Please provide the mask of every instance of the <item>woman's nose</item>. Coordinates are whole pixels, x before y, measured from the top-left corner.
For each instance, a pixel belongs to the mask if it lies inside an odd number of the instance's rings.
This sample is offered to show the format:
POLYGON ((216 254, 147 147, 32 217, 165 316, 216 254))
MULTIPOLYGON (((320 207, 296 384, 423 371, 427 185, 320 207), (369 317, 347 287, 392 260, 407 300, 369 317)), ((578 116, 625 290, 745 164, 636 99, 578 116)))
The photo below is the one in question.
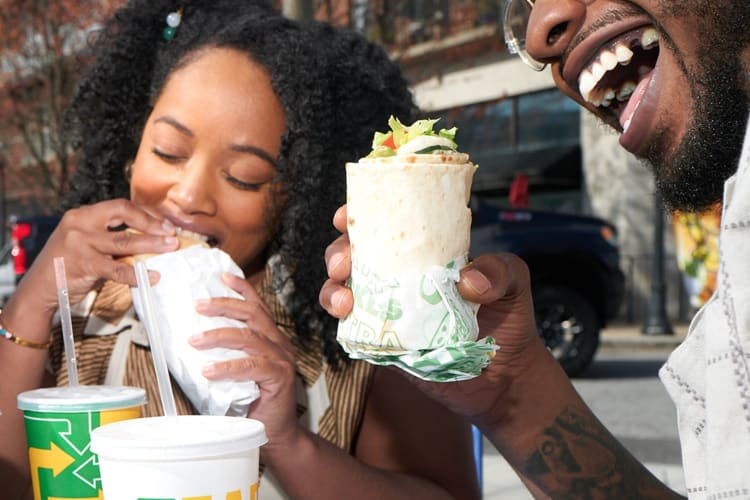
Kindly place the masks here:
POLYGON ((168 197, 183 213, 188 214, 202 213, 211 215, 215 213, 216 205, 212 187, 211 170, 202 165, 198 165, 194 160, 186 165, 179 173, 174 183, 169 190, 168 197))
POLYGON ((557 62, 580 28, 585 18, 587 5, 593 0, 536 0, 530 14, 526 37, 526 51, 536 60, 548 64, 557 62))

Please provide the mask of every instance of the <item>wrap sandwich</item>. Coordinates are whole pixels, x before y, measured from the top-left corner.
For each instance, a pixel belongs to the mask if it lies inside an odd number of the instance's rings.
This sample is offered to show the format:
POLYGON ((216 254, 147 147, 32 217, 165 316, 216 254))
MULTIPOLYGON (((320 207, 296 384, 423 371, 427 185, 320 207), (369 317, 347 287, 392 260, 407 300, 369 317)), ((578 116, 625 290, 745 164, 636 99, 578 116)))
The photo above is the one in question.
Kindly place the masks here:
POLYGON ((469 161, 469 155, 456 151, 455 129, 432 131, 437 120, 421 120, 407 127, 391 116, 389 133, 376 132, 371 153, 357 162, 346 164, 347 192, 347 225, 351 248, 352 268, 350 283, 355 303, 352 313, 339 323, 337 339, 350 357, 384 365, 395 365, 425 380, 442 381, 464 380, 479 375, 497 348, 491 338, 478 340, 477 305, 466 302, 456 289, 460 269, 467 264, 470 238, 471 212, 468 207, 472 178, 477 167, 469 161))
MULTIPOLYGON (((247 326, 242 321, 220 316, 211 317, 199 314, 195 309, 195 300, 219 297, 230 297, 244 300, 242 296, 227 286, 221 279, 222 273, 227 272, 244 278, 244 273, 228 254, 217 248, 211 248, 203 236, 189 231, 178 229, 179 250, 160 254, 143 254, 120 259, 133 265, 137 261, 144 261, 147 269, 159 271, 160 280, 151 288, 153 301, 152 308, 155 314, 170 373, 198 412, 205 415, 246 416, 249 406, 259 395, 259 389, 254 381, 241 381, 227 380, 209 381, 200 373, 205 364, 247 356, 243 351, 221 348, 200 350, 191 346, 187 340, 191 335, 218 328, 231 327, 242 328, 247 326)), ((136 312, 140 317, 143 310, 138 293, 132 289, 131 294, 136 312)))

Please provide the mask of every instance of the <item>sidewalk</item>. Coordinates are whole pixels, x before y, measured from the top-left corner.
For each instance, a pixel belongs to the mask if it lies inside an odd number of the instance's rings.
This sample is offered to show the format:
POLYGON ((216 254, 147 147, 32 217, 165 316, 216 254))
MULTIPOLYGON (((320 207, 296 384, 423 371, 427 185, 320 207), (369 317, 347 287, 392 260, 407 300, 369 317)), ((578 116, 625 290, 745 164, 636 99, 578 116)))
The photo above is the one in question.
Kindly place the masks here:
POLYGON ((684 339, 686 335, 688 327, 688 323, 682 323, 672 324, 673 334, 669 335, 649 335, 642 333, 642 324, 637 324, 615 323, 602 330, 600 334, 600 348, 604 347, 615 348, 642 348, 646 349, 661 348, 672 349, 678 346, 684 339))

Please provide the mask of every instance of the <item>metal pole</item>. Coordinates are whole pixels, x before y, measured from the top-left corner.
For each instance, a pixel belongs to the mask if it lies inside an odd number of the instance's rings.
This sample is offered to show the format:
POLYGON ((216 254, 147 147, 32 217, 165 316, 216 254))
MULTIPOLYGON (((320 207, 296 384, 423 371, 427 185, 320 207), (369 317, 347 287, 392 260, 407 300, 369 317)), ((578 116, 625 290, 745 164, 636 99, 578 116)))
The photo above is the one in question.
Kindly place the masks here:
MULTIPOLYGON (((6 243, 7 221, 7 206, 6 201, 7 197, 6 188, 6 165, 4 156, 0 155, 0 229, 0 248, 4 248, 6 243)), ((0 143, 0 150, 2 147, 2 143, 0 143)))
POLYGON ((313 18, 313 8, 311 0, 282 0, 282 11, 283 15, 291 19, 298 20, 309 20, 313 18))
POLYGON ((648 335, 670 335, 674 333, 666 313, 666 287, 664 267, 664 219, 663 206, 659 194, 655 192, 653 213, 654 231, 652 270, 652 276, 647 317, 641 333, 648 335))

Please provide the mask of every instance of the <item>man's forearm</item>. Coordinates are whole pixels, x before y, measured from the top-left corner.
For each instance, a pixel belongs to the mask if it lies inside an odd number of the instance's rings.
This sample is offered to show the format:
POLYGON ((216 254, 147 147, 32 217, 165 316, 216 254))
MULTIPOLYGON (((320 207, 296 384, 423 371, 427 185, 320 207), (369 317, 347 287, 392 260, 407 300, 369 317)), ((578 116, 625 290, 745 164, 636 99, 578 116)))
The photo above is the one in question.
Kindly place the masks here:
POLYGON ((475 423, 502 454, 537 497, 567 499, 575 498, 592 499, 643 499, 682 498, 658 480, 622 446, 600 422, 582 400, 563 371, 550 356, 540 353, 538 363, 530 367, 524 377, 510 384, 506 408, 495 408, 496 418, 485 418, 475 423))

